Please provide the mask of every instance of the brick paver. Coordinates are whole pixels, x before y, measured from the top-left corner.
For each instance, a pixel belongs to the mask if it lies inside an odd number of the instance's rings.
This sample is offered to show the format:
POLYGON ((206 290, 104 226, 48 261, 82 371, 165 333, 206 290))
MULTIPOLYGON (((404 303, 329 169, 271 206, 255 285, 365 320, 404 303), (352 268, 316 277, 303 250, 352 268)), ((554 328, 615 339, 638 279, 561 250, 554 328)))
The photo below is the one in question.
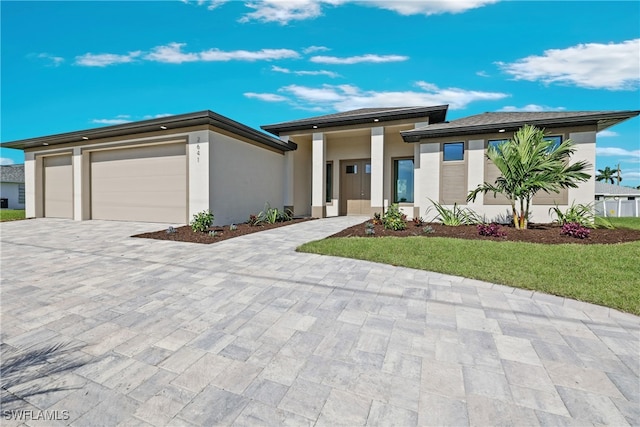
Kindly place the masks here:
POLYGON ((301 243, 325 237, 363 219, 343 217, 302 223, 208 245, 136 239, 129 235, 163 228, 159 224, 43 219, 1 223, 1 325, 3 425, 141 425, 380 425, 531 425, 640 424, 640 319, 635 316, 584 303, 463 278, 361 261, 298 253, 293 250, 301 243))

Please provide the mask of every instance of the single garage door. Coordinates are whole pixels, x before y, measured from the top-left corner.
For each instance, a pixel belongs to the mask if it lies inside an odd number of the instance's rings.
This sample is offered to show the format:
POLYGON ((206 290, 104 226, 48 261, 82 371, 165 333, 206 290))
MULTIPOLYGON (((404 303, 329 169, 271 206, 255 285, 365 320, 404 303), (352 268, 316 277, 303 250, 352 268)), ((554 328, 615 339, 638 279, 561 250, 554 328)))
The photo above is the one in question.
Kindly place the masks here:
POLYGON ((178 223, 187 223, 187 176, 186 143, 178 143, 91 152, 91 215, 93 219, 178 223))
POLYGON ((43 161, 44 207, 44 217, 69 218, 73 218, 73 178, 72 159, 71 155, 60 155, 58 156, 44 157, 43 161))

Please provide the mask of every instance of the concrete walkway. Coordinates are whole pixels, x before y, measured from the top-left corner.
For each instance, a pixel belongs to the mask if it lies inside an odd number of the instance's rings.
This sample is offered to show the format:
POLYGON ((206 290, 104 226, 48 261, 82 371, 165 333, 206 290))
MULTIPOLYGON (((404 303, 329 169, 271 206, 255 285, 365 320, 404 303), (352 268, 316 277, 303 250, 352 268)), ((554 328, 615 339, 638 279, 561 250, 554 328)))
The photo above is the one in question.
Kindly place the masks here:
POLYGON ((158 224, 43 219, 1 223, 1 314, 3 426, 22 425, 126 426, 197 425, 402 425, 640 425, 640 318, 579 302, 456 277, 354 260, 296 253, 293 248, 306 241, 320 239, 363 219, 344 217, 303 223, 208 245, 202 245, 129 238, 131 234, 164 228, 158 224))

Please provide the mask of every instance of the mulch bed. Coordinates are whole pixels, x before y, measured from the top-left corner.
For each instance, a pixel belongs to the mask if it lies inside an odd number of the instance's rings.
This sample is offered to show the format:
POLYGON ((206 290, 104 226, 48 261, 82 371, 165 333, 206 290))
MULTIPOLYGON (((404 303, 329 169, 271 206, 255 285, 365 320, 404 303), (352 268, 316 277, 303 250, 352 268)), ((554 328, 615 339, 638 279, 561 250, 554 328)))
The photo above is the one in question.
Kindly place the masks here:
POLYGON ((237 229, 233 231, 229 229, 230 225, 210 227, 209 231, 216 231, 215 236, 210 236, 208 232, 194 232, 189 225, 175 228, 176 233, 167 233, 166 229, 154 232, 145 233, 134 235, 133 237, 175 241, 208 244, 214 243, 236 237, 262 231, 281 227, 314 219, 312 218, 297 218, 290 221, 252 226, 246 223, 236 224, 237 229))
POLYGON ((517 230, 512 226, 500 226, 500 230, 507 235, 502 237, 494 237, 480 236, 476 226, 447 226, 437 223, 431 223, 416 227, 412 222, 408 222, 405 230, 397 231, 385 229, 382 224, 374 224, 375 235, 366 235, 365 221, 364 223, 347 228, 329 237, 366 237, 370 238, 390 236, 395 237, 421 236, 426 238, 433 237, 443 237, 476 240, 509 241, 525 242, 547 244, 613 244, 640 240, 640 230, 636 230, 620 228, 616 229, 592 229, 588 238, 580 239, 560 234, 561 227, 555 224, 530 224, 528 230, 517 230), (429 234, 423 233, 423 228, 428 225, 433 228, 434 232, 429 234))

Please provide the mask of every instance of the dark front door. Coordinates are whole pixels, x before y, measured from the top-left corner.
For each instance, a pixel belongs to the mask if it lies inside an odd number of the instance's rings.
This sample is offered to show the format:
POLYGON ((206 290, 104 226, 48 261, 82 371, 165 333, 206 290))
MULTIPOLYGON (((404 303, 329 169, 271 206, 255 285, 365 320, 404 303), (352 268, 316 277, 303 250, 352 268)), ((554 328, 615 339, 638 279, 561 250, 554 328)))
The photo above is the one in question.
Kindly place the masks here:
POLYGON ((369 215, 371 204, 371 163, 370 159, 362 159, 358 160, 343 160, 340 162, 341 166, 340 181, 340 215, 369 215))

